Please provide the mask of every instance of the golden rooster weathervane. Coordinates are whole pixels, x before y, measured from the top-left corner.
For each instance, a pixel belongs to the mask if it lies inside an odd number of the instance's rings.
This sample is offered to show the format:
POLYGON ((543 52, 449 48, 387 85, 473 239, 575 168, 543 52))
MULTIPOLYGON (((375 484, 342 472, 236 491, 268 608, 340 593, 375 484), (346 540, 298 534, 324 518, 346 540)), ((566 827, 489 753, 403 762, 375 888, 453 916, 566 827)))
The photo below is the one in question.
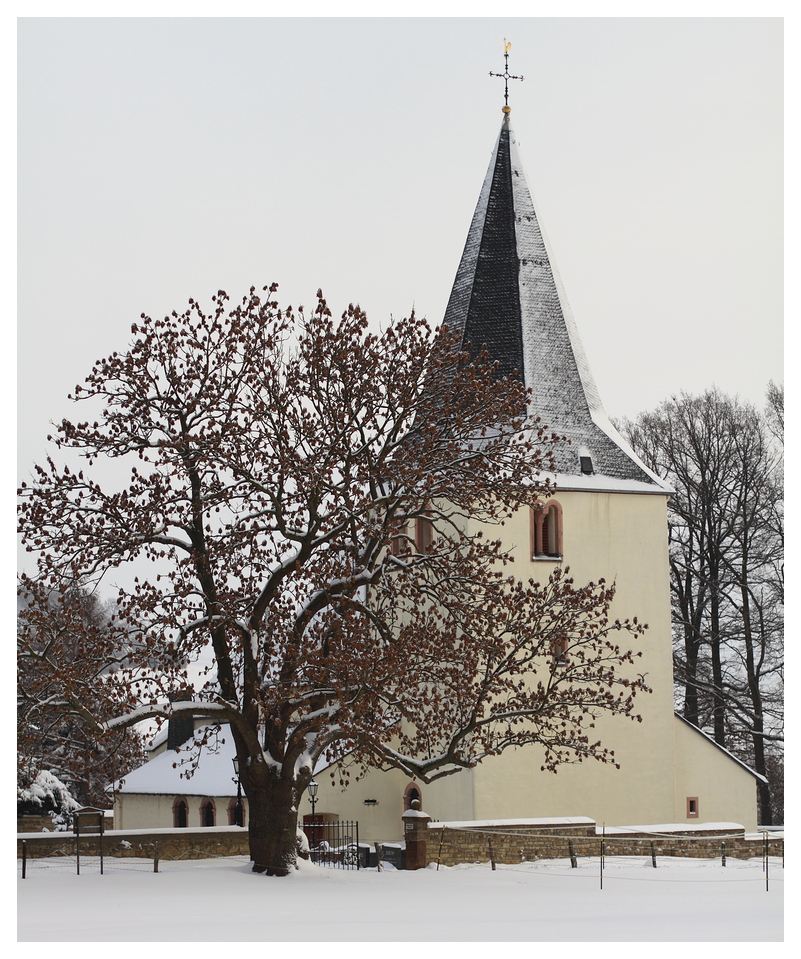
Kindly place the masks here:
POLYGON ((506 115, 512 110, 508 105, 508 80, 513 79, 524 80, 524 76, 518 76, 509 74, 508 67, 508 55, 511 48, 511 43, 504 38, 505 60, 505 68, 504 73, 495 73, 491 71, 489 75, 503 78, 505 82, 505 92, 504 94, 505 104, 502 110, 506 115))

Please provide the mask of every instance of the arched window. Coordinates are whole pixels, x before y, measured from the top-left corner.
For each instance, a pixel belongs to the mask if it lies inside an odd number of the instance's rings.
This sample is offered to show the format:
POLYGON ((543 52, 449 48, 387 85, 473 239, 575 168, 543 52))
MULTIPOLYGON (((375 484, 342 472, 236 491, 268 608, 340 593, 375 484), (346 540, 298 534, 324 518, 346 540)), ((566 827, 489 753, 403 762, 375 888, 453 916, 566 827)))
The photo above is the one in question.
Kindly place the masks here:
POLYGON ((403 523, 394 525, 391 537, 391 544, 390 551, 393 556, 404 556, 410 554, 409 529, 407 523, 403 523))
POLYGON ((422 805, 421 798, 421 793, 418 785, 414 783, 409 783, 405 789, 403 798, 404 808, 404 812, 412 808, 412 802, 417 799, 422 805))
POLYGON ((425 553, 430 551, 433 543, 434 535, 434 528, 433 523, 428 513, 423 515, 418 516, 415 522, 415 544, 418 553, 425 553))
POLYGON ((567 654, 569 647, 569 639, 567 635, 561 634, 554 639, 551 645, 553 659, 555 666, 566 665, 568 661, 567 654))
POLYGON ((241 822, 237 823, 237 798, 232 798, 229 802, 227 807, 228 819, 228 825, 237 825, 246 826, 246 812, 244 799, 240 800, 241 804, 241 822))
POLYGON ((562 559, 562 509, 561 504, 554 500, 550 500, 546 503, 538 503, 531 509, 531 543, 532 559, 562 559))
POLYGON ((214 826, 216 823, 216 813, 214 801, 211 799, 205 799, 201 802, 200 811, 201 826, 214 826))
POLYGON ((185 799, 178 797, 174 800, 173 807, 173 824, 175 828, 186 828, 188 825, 188 805, 185 799))

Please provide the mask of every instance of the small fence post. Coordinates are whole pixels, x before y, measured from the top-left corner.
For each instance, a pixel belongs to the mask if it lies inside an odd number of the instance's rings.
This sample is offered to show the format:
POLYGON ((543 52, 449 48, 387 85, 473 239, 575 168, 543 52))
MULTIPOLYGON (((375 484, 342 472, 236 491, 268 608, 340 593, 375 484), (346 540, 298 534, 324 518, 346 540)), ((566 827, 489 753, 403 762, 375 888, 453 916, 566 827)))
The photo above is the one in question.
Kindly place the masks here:
POLYGON ((75 822, 76 846, 76 857, 77 875, 80 875, 80 817, 76 817, 75 822))
POLYGON ((765 865, 766 892, 769 891, 769 855, 768 834, 765 830, 763 834, 764 836, 765 865))
POLYGON ((569 853, 570 857, 571 864, 571 868, 577 868, 577 861, 572 840, 568 840, 569 853))
POLYGON ((603 870, 604 866, 605 844, 605 822, 602 826, 601 848, 600 857, 600 889, 603 890, 603 870))
POLYGON ((492 870, 495 871, 496 869, 496 864, 494 855, 494 851, 491 837, 488 837, 489 852, 492 870))
POLYGON ((380 872, 382 871, 381 860, 381 844, 377 840, 374 844, 377 860, 377 871, 380 872))
POLYGON ((22 840, 22 879, 26 879, 26 871, 27 849, 27 845, 26 840, 22 840))
POLYGON ((653 868, 657 868, 657 865, 654 844, 651 840, 650 844, 652 864, 653 868))
POLYGON ((727 866, 726 863, 725 842, 721 842, 721 862, 723 867, 727 866))
POLYGON ((440 866, 442 849, 444 838, 444 827, 442 827, 441 832, 438 852, 437 865, 437 872, 440 866))
POLYGON ((154 842, 154 873, 159 873, 159 861, 158 842, 154 842))

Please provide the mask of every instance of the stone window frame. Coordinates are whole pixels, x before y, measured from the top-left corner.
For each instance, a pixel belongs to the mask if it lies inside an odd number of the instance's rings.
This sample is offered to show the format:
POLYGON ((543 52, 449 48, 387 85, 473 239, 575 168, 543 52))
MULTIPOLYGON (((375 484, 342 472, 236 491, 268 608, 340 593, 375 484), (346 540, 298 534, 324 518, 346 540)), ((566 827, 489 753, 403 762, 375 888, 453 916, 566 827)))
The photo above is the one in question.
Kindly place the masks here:
POLYGON ((420 785, 415 782, 410 782, 407 785, 403 795, 403 807, 405 812, 412 808, 411 803, 415 797, 418 799, 422 809, 422 794, 420 785), (417 796, 412 796, 412 792, 416 792, 417 796))
POLYGON ((699 807, 699 798, 696 796, 686 798, 686 818, 691 818, 698 819, 700 814, 699 807))
POLYGON ((530 539, 531 557, 533 561, 561 561, 563 557, 563 507, 556 499, 550 499, 546 502, 538 502, 530 509, 530 539))
POLYGON ((173 814, 173 828, 184 828, 189 826, 189 805, 185 796, 176 796, 173 802, 172 810, 173 814), (185 812, 185 822, 184 827, 181 827, 179 820, 179 808, 183 805, 185 812))
POLYGON ((429 507, 425 512, 417 517, 414 524, 414 538, 416 550, 420 555, 431 551, 433 544, 435 532, 433 521, 433 512, 429 507))
MULTIPOLYGON (((236 825, 236 810, 237 800, 234 796, 229 802, 227 806, 228 825, 236 825)), ((247 827, 247 811, 244 796, 241 801, 242 805, 242 826, 247 827)))
POLYGON ((213 798, 209 797, 204 797, 201 801, 199 806, 200 818, 200 825, 204 827, 217 825, 217 815, 216 804, 213 798), (206 821, 205 811, 210 805, 214 821, 214 822, 209 825, 206 821))

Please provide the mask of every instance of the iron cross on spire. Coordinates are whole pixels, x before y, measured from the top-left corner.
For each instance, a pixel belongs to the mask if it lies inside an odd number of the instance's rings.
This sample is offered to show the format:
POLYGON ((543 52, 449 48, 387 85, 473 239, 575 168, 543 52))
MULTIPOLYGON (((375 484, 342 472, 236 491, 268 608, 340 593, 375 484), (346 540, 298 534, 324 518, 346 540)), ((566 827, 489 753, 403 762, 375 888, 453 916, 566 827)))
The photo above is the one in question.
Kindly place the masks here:
POLYGON ((505 51, 504 55, 505 59, 505 70, 503 74, 490 71, 490 76, 501 77, 505 80, 505 91, 504 95, 505 99, 505 111, 508 112, 508 80, 513 79, 524 80, 523 76, 517 76, 509 74, 508 69, 508 54, 511 47, 511 42, 509 42, 504 38, 505 51))

